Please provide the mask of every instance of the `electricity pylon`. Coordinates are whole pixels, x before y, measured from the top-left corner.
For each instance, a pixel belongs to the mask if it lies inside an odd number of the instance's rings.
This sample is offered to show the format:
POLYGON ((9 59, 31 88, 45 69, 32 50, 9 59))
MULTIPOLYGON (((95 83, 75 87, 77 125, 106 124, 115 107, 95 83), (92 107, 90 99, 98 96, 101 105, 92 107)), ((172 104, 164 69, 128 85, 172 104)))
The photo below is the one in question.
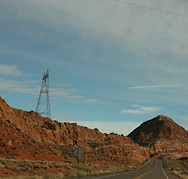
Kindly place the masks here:
POLYGON ((45 71, 42 79, 40 91, 37 104, 36 107, 36 112, 39 112, 42 116, 51 118, 50 106, 49 95, 49 70, 48 68, 45 74, 45 71))

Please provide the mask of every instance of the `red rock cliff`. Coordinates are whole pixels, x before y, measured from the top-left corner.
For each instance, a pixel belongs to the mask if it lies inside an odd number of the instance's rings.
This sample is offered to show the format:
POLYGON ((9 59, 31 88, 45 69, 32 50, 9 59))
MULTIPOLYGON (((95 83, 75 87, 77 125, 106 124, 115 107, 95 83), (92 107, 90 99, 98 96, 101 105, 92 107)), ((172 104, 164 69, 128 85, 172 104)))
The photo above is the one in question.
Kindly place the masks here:
POLYGON ((141 147, 133 142, 133 140, 128 137, 121 136, 117 135, 110 135, 104 134, 96 130, 90 129, 86 127, 79 126, 75 123, 67 123, 69 122, 61 123, 41 116, 40 114, 33 111, 28 112, 10 107, 1 97, 0 99, 0 157, 14 158, 34 160, 38 160, 61 161, 67 160, 71 161, 74 160, 74 150, 79 146, 81 147, 84 153, 82 158, 85 162, 104 161, 110 161, 119 164, 121 163, 133 165, 144 161, 149 158, 149 153, 147 149, 141 147))

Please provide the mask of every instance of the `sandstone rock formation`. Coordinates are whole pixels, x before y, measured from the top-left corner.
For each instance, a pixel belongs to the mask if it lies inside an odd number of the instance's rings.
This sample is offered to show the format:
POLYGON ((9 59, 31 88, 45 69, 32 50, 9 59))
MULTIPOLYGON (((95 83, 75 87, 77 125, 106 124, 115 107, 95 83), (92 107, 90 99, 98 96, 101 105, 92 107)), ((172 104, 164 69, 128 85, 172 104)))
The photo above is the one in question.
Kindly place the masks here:
POLYGON ((182 127, 177 124, 171 119, 166 116, 160 115, 156 117, 143 123, 128 135, 128 136, 141 146, 147 147, 152 155, 155 155, 159 157, 177 159, 177 158, 188 157, 188 131, 187 131, 182 127))
POLYGON ((75 162, 74 151, 78 146, 82 148, 83 151, 82 162, 110 162, 116 164, 126 164, 133 165, 141 163, 150 157, 149 154, 148 149, 141 147, 128 137, 111 134, 104 134, 96 130, 90 129, 86 127, 79 126, 75 123, 70 123, 66 122, 62 123, 41 116, 40 114, 33 111, 28 112, 10 107, 0 96, 0 157, 22 159, 56 161, 64 161, 75 162))

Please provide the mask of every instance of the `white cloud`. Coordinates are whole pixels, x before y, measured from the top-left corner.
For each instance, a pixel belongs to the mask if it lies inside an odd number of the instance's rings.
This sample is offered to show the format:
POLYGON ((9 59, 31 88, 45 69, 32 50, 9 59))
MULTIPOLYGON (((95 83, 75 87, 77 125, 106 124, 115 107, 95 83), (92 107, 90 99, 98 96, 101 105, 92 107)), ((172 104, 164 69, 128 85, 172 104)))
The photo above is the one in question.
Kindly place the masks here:
MULTIPOLYGON (((158 51, 157 49, 164 49, 179 53, 188 54, 188 49, 186 32, 188 31, 188 26, 186 20, 188 19, 177 16, 156 12, 151 9, 160 9, 158 10, 171 12, 188 16, 186 2, 181 2, 169 0, 163 1, 162 0, 156 1, 150 1, 146 0, 138 3, 142 6, 150 7, 150 9, 144 9, 141 7, 129 5, 110 0, 84 0, 78 1, 72 0, 66 1, 55 0, 53 1, 40 2, 26 2, 24 1, 16 2, 14 6, 24 8, 30 8, 29 13, 27 11, 19 13, 17 18, 22 18, 22 20, 26 21, 35 19, 38 23, 49 25, 59 32, 67 24, 81 33, 79 34, 92 35, 102 43, 105 43, 104 36, 110 36, 113 41, 119 44, 120 47, 130 48, 135 51, 137 45, 137 47, 148 49, 158 51), (23 13, 26 13, 24 17, 23 13)), ((108 38, 106 38, 106 43, 108 43, 108 38)), ((134 1, 126 1, 132 3, 134 1)))
MULTIPOLYGON (((113 71, 110 73, 105 70, 105 75, 103 72, 103 68, 97 70, 98 73, 101 78, 105 77, 115 81, 120 80, 127 80, 119 77, 122 68, 127 66, 141 74, 143 80, 147 80, 154 81, 156 76, 161 76, 165 74, 169 74, 163 78, 157 78, 158 82, 171 78, 170 73, 178 78, 177 79, 173 78, 170 82, 174 82, 174 80, 184 79, 187 72, 186 66, 188 65, 187 60, 172 59, 161 57, 159 54, 163 52, 182 56, 184 55, 188 56, 188 46, 187 44, 188 38, 187 34, 188 26, 185 18, 168 14, 157 12, 151 10, 120 3, 114 1, 100 0, 88 0, 74 1, 76 0, 62 1, 56 0, 52 2, 48 0, 45 5, 39 2, 37 3, 37 7, 42 7, 43 11, 40 21, 49 25, 59 33, 62 28, 60 27, 69 27, 70 29, 75 31, 83 37, 79 43, 84 43, 84 48, 79 47, 83 55, 88 55, 88 53, 90 44, 83 39, 93 38, 100 44, 113 44, 116 48, 125 50, 141 56, 143 58, 136 58, 129 60, 125 60, 125 58, 117 58, 116 60, 107 58, 95 58, 95 64, 110 64, 115 67, 118 67, 117 71, 113 71), (53 7, 50 12, 49 11, 49 7, 53 7)), ((184 15, 188 12, 186 4, 182 2, 167 0, 152 1, 146 0, 141 2, 129 1, 128 2, 140 4, 144 6, 159 9, 163 11, 168 11, 184 15)), ((67 62, 71 67, 84 72, 88 71, 96 74, 96 68, 85 68, 82 62, 93 60, 92 58, 82 58, 79 65, 67 62)), ((157 86, 150 86, 150 88, 157 88, 157 86)), ((34 10, 40 10, 40 8, 34 10)))
MULTIPOLYGON (((135 49, 135 45, 139 46, 143 48, 143 43, 145 48, 152 47, 153 51, 157 48, 164 49, 180 53, 182 52, 187 54, 188 47, 186 42, 188 38, 185 35, 188 28, 186 23, 186 19, 176 16, 155 12, 151 10, 145 9, 139 7, 131 6, 113 1, 92 1, 84 0, 82 1, 65 1, 61 3, 59 1, 53 2, 53 6, 58 9, 67 12, 67 23, 71 24, 78 29, 79 29, 88 33, 91 32, 96 35, 99 41, 101 36, 108 35, 114 38, 113 39, 123 43, 125 42, 129 44, 132 49, 135 49)), ((180 13, 186 15, 187 13, 185 10, 185 4, 177 1, 168 1, 151 2, 147 1, 141 4, 155 9, 156 5, 158 9, 180 13)), ((56 24, 61 24, 60 18, 55 20, 56 24)))
POLYGON ((68 114, 58 114, 53 117, 54 120, 57 120, 61 122, 76 122, 78 125, 83 126, 87 126, 87 127, 92 129, 96 128, 100 130, 98 131, 105 133, 109 133, 113 132, 115 133, 127 135, 133 130, 140 125, 140 122, 121 122, 103 121, 88 121, 88 117, 72 115, 68 114))
POLYGON ((0 64, 0 74, 3 75, 18 76, 32 76, 29 74, 25 74, 17 68, 17 66, 10 65, 0 64))
POLYGON ((92 129, 96 128, 100 131, 104 133, 110 133, 112 132, 120 134, 128 135, 133 130, 140 125, 140 122, 116 122, 100 121, 74 121, 78 123, 77 124, 82 126, 86 126, 92 129))
POLYGON ((152 114, 157 112, 161 110, 160 109, 159 107, 149 107, 137 105, 133 105, 130 107, 134 108, 138 108, 136 109, 125 109, 121 110, 121 113, 126 114, 152 114))
MULTIPOLYGON (((65 40, 60 38, 66 36, 69 41, 70 39, 68 31, 73 31, 82 36, 81 40, 77 38, 76 43, 84 45, 79 47, 70 47, 71 51, 70 53, 80 50, 85 57, 88 53, 91 46, 85 39, 94 39, 100 44, 112 44, 119 49, 126 50, 145 57, 132 60, 125 60, 125 58, 117 58, 116 60, 103 57, 99 58, 95 58, 95 64, 100 63, 103 59, 106 66, 106 63, 118 68, 117 72, 112 75, 105 70, 105 76, 102 69, 104 68, 98 69, 100 78, 107 77, 111 80, 115 77, 114 81, 120 80, 122 81, 126 79, 119 78, 120 71, 118 67, 122 68, 127 66, 131 69, 139 70, 140 74, 146 74, 139 69, 146 69, 151 72, 154 72, 154 75, 146 75, 153 81, 153 77, 157 71, 159 76, 161 71, 169 72, 173 74, 183 73, 181 76, 185 78, 187 72, 186 65, 188 60, 179 61, 175 64, 173 59, 160 59, 159 54, 163 51, 173 54, 188 55, 188 46, 187 44, 188 38, 187 34, 188 26, 185 18, 153 11, 148 9, 128 5, 111 0, 83 0, 79 1, 71 0, 56 0, 52 1, 48 0, 44 3, 40 1, 23 1, 13 2, 10 7, 17 10, 17 16, 13 17, 7 13, 10 19, 14 18, 21 19, 22 23, 35 22, 43 27, 48 27, 56 33, 53 33, 53 38, 49 38, 51 34, 46 31, 39 29, 36 34, 34 29, 31 29, 31 34, 24 30, 23 34, 31 39, 45 41, 49 40, 49 45, 53 39, 52 43, 60 49, 65 46, 67 51, 70 42, 64 41, 65 40), (183 63, 181 68, 177 63, 183 63), (157 59, 153 58, 157 53, 157 59), (20 9, 25 9, 25 11, 21 11, 20 9), (41 36, 35 35, 40 34, 41 36)), ((163 11, 168 11, 183 15, 187 15, 188 10, 187 9, 186 2, 179 2, 174 0, 156 1, 145 0, 140 2, 133 0, 132 1, 128 0, 127 2, 139 4, 143 6, 159 9, 163 11)), ((60 63, 65 63, 68 67, 85 72, 86 70, 96 72, 96 68, 88 68, 82 67, 83 63, 72 63, 69 61, 64 60, 60 63)), ((85 61, 93 61, 93 58, 83 58, 78 62, 85 61)), ((59 60, 54 59, 53 63, 57 62, 59 60)), ((35 55, 33 54, 35 53, 27 55, 28 56, 35 55)), ((47 56, 43 60, 47 61, 47 56)), ((35 56, 33 59, 37 59, 35 56)), ((178 74, 178 79, 180 79, 178 74)), ((163 78, 158 79, 163 80, 163 78)))
POLYGON ((58 114, 54 116, 53 119, 65 122, 68 121, 72 121, 79 120, 85 118, 82 116, 78 116, 67 114, 58 114))

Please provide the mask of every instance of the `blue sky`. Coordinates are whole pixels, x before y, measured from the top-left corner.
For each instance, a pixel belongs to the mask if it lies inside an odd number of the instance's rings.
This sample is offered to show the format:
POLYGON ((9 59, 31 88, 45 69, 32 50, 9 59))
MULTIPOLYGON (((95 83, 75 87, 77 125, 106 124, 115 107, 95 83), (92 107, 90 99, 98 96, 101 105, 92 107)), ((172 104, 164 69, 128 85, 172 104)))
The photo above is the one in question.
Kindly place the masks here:
POLYGON ((29 111, 35 110, 43 73, 49 68, 50 72, 50 101, 52 118, 61 121, 77 122, 78 124, 98 129, 103 132, 115 132, 126 135, 141 123, 160 114, 166 115, 188 130, 188 34, 188 2, 183 0, 158 0, 154 1, 148 0, 122 0, 118 1, 112 0, 32 0, 0 0, 0 94, 12 107, 19 108, 29 111))

